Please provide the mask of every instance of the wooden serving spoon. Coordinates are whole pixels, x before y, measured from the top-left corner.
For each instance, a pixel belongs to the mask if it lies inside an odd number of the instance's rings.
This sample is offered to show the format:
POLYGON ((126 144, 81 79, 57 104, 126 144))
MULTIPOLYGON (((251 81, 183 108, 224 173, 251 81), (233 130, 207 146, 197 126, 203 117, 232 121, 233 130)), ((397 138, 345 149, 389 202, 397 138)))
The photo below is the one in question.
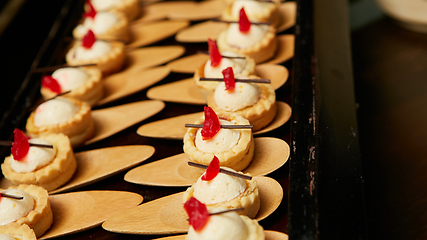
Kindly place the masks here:
MULTIPOLYGON (((196 112, 198 113, 193 113, 165 119, 148 123, 141 126, 137 129, 137 134, 147 137, 159 138, 168 139, 182 139, 188 128, 185 128, 185 124, 189 123, 193 123, 200 119, 203 115, 203 112, 196 112)), ((252 134, 257 135, 271 131, 285 124, 289 119, 291 115, 291 107, 287 104, 278 100, 277 105, 277 112, 275 117, 271 123, 264 128, 252 134)))
MULTIPOLYGON (((138 184, 157 186, 170 186, 174 187, 189 186, 193 184, 203 174, 205 170, 203 169, 192 167, 187 164, 189 160, 185 153, 182 153, 177 155, 149 163, 135 168, 129 171, 124 177, 125 181, 138 184)), ((286 163, 289 157, 290 152, 289 145, 282 139, 265 137, 263 138, 255 138, 255 147, 253 159, 248 167, 241 172, 252 174, 250 176, 264 176, 276 170, 286 163)))
MULTIPOLYGON (((187 219, 188 217, 183 207, 183 192, 180 192, 139 205, 138 207, 127 209, 107 219, 102 225, 105 230, 113 232, 131 234, 172 234, 187 233, 189 226, 187 219)), ((258 187, 260 198, 260 208, 255 219, 259 221, 265 218, 274 212, 280 204, 283 198, 283 190, 280 184, 274 179, 266 177, 255 177, 258 187)))

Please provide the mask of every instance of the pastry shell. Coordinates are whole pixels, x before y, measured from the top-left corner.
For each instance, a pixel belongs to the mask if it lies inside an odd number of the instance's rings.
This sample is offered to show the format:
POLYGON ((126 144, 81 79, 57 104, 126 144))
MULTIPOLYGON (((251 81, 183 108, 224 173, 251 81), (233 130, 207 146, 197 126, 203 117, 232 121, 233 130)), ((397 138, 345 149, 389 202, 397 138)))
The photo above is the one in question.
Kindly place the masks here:
POLYGON ((72 148, 68 137, 63 134, 50 134, 39 137, 51 143, 57 152, 54 159, 47 165, 32 172, 23 173, 15 172, 10 165, 13 160, 11 156, 6 157, 4 162, 1 166, 4 177, 16 184, 33 184, 44 188, 48 191, 51 191, 59 187, 68 181, 74 173, 76 168, 76 162, 72 148))
POLYGON ((48 196, 48 192, 44 188, 32 185, 21 184, 23 185, 9 187, 9 189, 18 189, 24 191, 30 195, 34 200, 34 206, 33 210, 29 212, 27 216, 22 217, 14 222, 18 223, 20 225, 27 225, 34 230, 36 236, 39 237, 43 235, 47 231, 51 225, 53 221, 53 216, 48 196))
MULTIPOLYGON (((200 90, 202 94, 205 98, 206 99, 209 94, 214 91, 217 85, 218 85, 218 81, 200 81, 200 78, 202 78, 206 77, 204 72, 204 68, 207 63, 207 61, 202 65, 196 69, 193 79, 194 79, 197 86, 200 90)), ((245 66, 240 73, 235 73, 235 75, 246 76, 247 76, 251 75, 255 73, 255 63, 254 59, 248 56, 245 56, 246 65, 245 66)))
MULTIPOLYGON (((254 151, 254 143, 251 129, 233 129, 240 132, 240 138, 236 146, 226 152, 214 153, 204 152, 198 149, 195 145, 196 134, 198 129, 196 128, 189 128, 183 138, 184 145, 183 146, 183 150, 191 161, 207 165, 209 164, 215 155, 219 160, 221 166, 228 167, 238 171, 245 169, 250 163, 253 157, 254 151)), ((219 118, 234 122, 238 125, 249 125, 249 121, 238 115, 226 113, 217 113, 219 118)), ((203 124, 204 120, 204 116, 195 123, 197 124, 203 124)))
POLYGON ((116 11, 123 12, 129 21, 133 20, 139 17, 140 13, 141 6, 139 4, 139 0, 122 0, 113 7, 114 8, 109 9, 109 11, 116 11))
MULTIPOLYGON (((102 74, 99 68, 95 67, 83 67, 79 69, 83 69, 89 76, 84 84, 74 89, 70 92, 62 96, 68 98, 72 98, 80 100, 84 102, 87 102, 90 106, 94 106, 103 96, 103 91, 102 74)), ((57 94, 48 88, 42 87, 40 91, 44 99, 50 99, 56 96, 57 94)))
POLYGON ((248 233, 249 233, 248 239, 253 240, 263 240, 265 239, 265 235, 264 230, 260 224, 259 225, 258 221, 251 219, 243 215, 240 215, 241 218, 245 223, 248 229, 248 233))
POLYGON ((66 55, 66 62, 71 66, 76 66, 90 64, 96 64, 102 72, 103 76, 111 74, 117 72, 121 70, 124 64, 125 60, 125 50, 124 43, 116 41, 110 41, 111 46, 111 50, 106 54, 100 57, 92 59, 75 59, 75 52, 78 46, 82 45, 81 41, 76 41, 66 55))
MULTIPOLYGON (((214 204, 206 204, 207 209, 221 209, 225 210, 228 209, 245 208, 242 210, 236 212, 241 215, 245 215, 251 218, 255 218, 256 214, 257 214, 260 207, 260 201, 259 192, 256 181, 253 177, 251 180, 245 180, 247 187, 244 192, 243 192, 236 197, 230 200, 225 202, 221 202, 214 204)), ((183 201, 185 202, 190 199, 193 195, 195 187, 191 186, 184 192, 183 197, 183 201)))
MULTIPOLYGON (((265 7, 258 9, 259 11, 255 14, 249 14, 247 11, 246 13, 249 20, 255 22, 266 22, 270 23, 274 26, 276 27, 279 25, 280 21, 279 9, 280 3, 279 1, 275 1, 273 2, 267 2, 265 3, 265 7)), ((222 20, 223 19, 227 21, 236 21, 240 20, 238 15, 236 16, 232 14, 233 3, 240 0, 232 0, 234 1, 229 1, 226 7, 223 12, 222 16, 222 20)))
POLYGON ((68 99, 73 102, 80 110, 72 118, 67 120, 67 121, 56 124, 37 126, 34 123, 35 111, 32 112, 27 120, 26 127, 28 134, 32 137, 39 137, 42 135, 53 133, 62 133, 68 136, 70 140, 72 147, 74 148, 81 145, 86 141, 92 137, 94 133, 94 123, 91 114, 91 107, 86 103, 76 99, 68 99))
POLYGON ((208 106, 212 108, 215 112, 220 113, 235 113, 249 120, 249 121, 253 126, 252 131, 257 131, 267 126, 274 118, 277 112, 276 99, 275 91, 271 85, 267 84, 257 84, 260 89, 260 97, 258 101, 254 105, 232 112, 220 109, 215 102, 213 93, 208 96, 208 106))
MULTIPOLYGON (((128 20, 125 14, 121 12, 117 11, 110 11, 113 13, 117 16, 117 22, 113 25, 108 30, 103 33, 99 34, 96 34, 96 38, 102 40, 115 40, 129 42, 130 40, 130 36, 128 24, 128 20)), ((82 39, 86 33, 82 33, 77 27, 74 29, 72 33, 74 38, 78 39, 82 39)), ((83 19, 80 24, 83 24, 84 19, 83 19)))
POLYGON ((15 222, 13 222, 6 225, 0 226, 0 234, 4 234, 18 240, 37 240, 36 236, 34 232, 29 226, 25 224, 21 225, 15 222))
POLYGON ((219 51, 231 51, 243 55, 247 55, 253 58, 256 63, 260 63, 270 59, 274 56, 277 48, 276 30, 273 26, 269 25, 266 33, 264 37, 260 41, 253 45, 249 47, 245 48, 239 48, 236 46, 229 44, 226 38, 227 34, 227 29, 223 30, 219 35, 217 41, 219 51))

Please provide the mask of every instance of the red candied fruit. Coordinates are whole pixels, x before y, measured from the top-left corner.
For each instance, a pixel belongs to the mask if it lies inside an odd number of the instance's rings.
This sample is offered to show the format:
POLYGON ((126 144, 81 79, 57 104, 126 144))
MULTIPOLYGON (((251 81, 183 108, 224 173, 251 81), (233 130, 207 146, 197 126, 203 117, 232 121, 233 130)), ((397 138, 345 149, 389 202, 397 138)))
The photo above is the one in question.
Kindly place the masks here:
POLYGON ((30 147, 27 136, 20 130, 15 128, 14 131, 14 142, 12 143, 11 152, 14 159, 15 160, 19 161, 23 159, 28 153, 30 147))
POLYGON ((204 140, 208 140, 214 137, 219 131, 221 127, 218 116, 216 114, 212 109, 212 108, 205 106, 204 109, 204 113, 205 119, 203 124, 203 128, 201 130, 202 139, 204 140))
POLYGON ((50 75, 47 75, 42 77, 42 81, 41 83, 42 87, 47 88, 54 92, 58 94, 60 94, 62 90, 60 85, 57 80, 50 75))
POLYGON ((89 11, 85 12, 83 15, 84 18, 90 18, 94 19, 96 15, 96 13, 97 13, 90 0, 86 0, 86 4, 88 5, 89 9, 89 11))
POLYGON ((85 48, 90 49, 92 47, 96 40, 95 35, 92 30, 88 30, 88 31, 85 35, 82 40, 82 46, 85 48))
POLYGON ((239 12, 239 28, 240 32, 246 33, 247 32, 250 30, 251 24, 247 16, 243 7, 242 7, 239 12))
POLYGON ((205 173, 201 178, 202 180, 207 181, 213 180, 218 174, 220 171, 220 164, 219 159, 215 156, 214 156, 207 169, 205 173))
POLYGON ((189 221, 190 225, 195 229, 193 230, 200 231, 205 226, 209 218, 209 213, 205 204, 202 203, 192 196, 184 205, 184 209, 185 209, 189 217, 189 221))
POLYGON ((235 80, 234 73, 232 67, 228 67, 222 71, 223 77, 224 75, 225 90, 234 90, 235 86, 235 80))
POLYGON ((211 62, 211 66, 214 67, 218 66, 221 63, 222 57, 217 47, 216 41, 213 40, 209 38, 208 40, 209 54, 211 62))

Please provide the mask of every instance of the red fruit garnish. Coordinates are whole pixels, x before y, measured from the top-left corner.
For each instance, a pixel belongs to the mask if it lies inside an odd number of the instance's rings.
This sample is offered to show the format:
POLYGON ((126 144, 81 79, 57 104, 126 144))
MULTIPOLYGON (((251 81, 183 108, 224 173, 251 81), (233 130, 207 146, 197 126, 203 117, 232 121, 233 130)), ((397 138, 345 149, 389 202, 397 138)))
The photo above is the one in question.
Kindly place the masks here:
POLYGON ((197 231, 201 230, 206 224, 209 218, 209 213, 205 204, 202 203, 192 196, 184 205, 184 207, 189 217, 189 222, 192 227, 197 231))
POLYGON ((207 140, 213 138, 219 131, 221 127, 220 124, 219 119, 214 111, 209 107, 205 106, 204 109, 204 113, 205 119, 203 124, 203 128, 201 130, 202 140, 207 140))
POLYGON ((217 47, 216 41, 212 40, 213 39, 208 39, 209 53, 211 62, 211 66, 214 67, 218 66, 220 63, 222 59, 222 57, 217 47))
POLYGON ((47 75, 42 77, 42 81, 41 83, 42 87, 47 88, 48 88, 52 91, 58 94, 60 94, 62 91, 61 87, 57 80, 55 79, 50 75, 47 75))
POLYGON ((95 18, 97 12, 96 11, 91 3, 91 1, 90 0, 86 0, 86 3, 89 7, 89 11, 85 12, 83 15, 84 18, 89 18, 89 17, 93 19, 95 18))
POLYGON ((20 130, 18 129, 14 129, 14 142, 12 143, 11 152, 13 156, 14 159, 18 161, 22 160, 28 153, 30 145, 29 144, 28 139, 24 133, 20 130))
POLYGON ((205 173, 201 178, 202 180, 207 181, 213 180, 218 174, 220 171, 220 164, 219 160, 215 155, 214 157, 210 163, 205 173))
POLYGON ((242 7, 239 12, 239 30, 244 33, 249 31, 250 29, 251 24, 247 16, 243 7, 242 7))
POLYGON ((228 67, 222 71, 223 77, 224 75, 225 90, 233 90, 235 87, 235 80, 234 73, 232 67, 228 67))
POLYGON ((88 31, 85 35, 82 40, 82 46, 85 48, 90 49, 92 47, 96 40, 95 36, 92 30, 88 30, 88 31))

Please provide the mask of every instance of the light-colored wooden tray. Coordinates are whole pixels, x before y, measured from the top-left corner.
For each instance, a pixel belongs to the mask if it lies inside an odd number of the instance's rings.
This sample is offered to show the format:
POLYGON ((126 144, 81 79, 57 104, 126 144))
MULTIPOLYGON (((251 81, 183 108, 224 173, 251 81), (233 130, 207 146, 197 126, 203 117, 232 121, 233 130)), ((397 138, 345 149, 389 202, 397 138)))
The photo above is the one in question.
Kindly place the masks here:
MULTIPOLYGON (((182 139, 188 128, 185 128, 185 124, 194 123, 203 116, 203 112, 196 112, 198 113, 193 113, 174 117, 152 122, 145 124, 141 126, 137 129, 137 134, 147 137, 169 139, 174 139, 178 140, 182 139)), ((285 124, 289 120, 292 111, 290 106, 283 102, 279 101, 276 102, 277 106, 277 111, 276 116, 270 124, 265 128, 255 132, 252 134, 257 135, 271 131, 285 124)))
MULTIPOLYGON (((160 186, 171 186, 176 187, 185 186, 189 186, 196 182, 199 177, 206 171, 203 169, 192 167, 187 164, 189 160, 184 152, 180 154, 146 164, 135 168, 129 171, 124 177, 125 181, 137 184, 160 186)), ((274 171, 282 166, 288 159, 290 152, 289 145, 284 141, 277 138, 264 137, 260 138, 255 138, 255 150, 253 159, 248 167, 241 172, 252 174, 250 176, 264 176, 274 171)))
POLYGON ((95 127, 95 132, 94 137, 84 143, 87 145, 99 141, 123 130, 131 126, 152 116, 160 111, 164 108, 165 104, 161 101, 151 100, 141 101, 117 106, 98 110, 92 110, 92 117, 94 121, 95 127))
MULTIPOLYGON (((287 234, 280 232, 268 230, 264 230, 265 238, 265 240, 288 240, 289 238, 287 234)), ((161 238, 157 238, 157 240, 185 240, 187 235, 175 235, 177 236, 172 236, 161 238)))
POLYGON ((83 231, 100 225, 109 217, 130 208, 135 207, 143 201, 143 197, 135 193, 120 191, 86 191, 84 192, 77 192, 61 194, 49 196, 50 203, 53 214, 53 222, 50 228, 40 239, 48 239, 83 231))
MULTIPOLYGON (((162 100, 162 101, 183 103, 188 104, 195 104, 202 105, 206 104, 206 100, 196 85, 193 78, 189 78, 181 80, 150 88, 147 92, 147 97, 151 99, 162 100)), ((274 89, 278 89, 285 84, 289 76, 289 72, 284 66, 272 64, 262 64, 256 66, 255 70, 255 74, 260 77, 271 80, 271 85, 274 89)))
MULTIPOLYGON (((181 30, 176 33, 175 39, 179 42, 206 42, 210 38, 215 40, 218 36, 227 26, 227 24, 222 22, 214 22, 209 20, 204 22, 192 25, 181 30)), ((277 29, 278 33, 283 31, 295 25, 296 21, 296 2, 283 2, 279 8, 280 19, 280 23, 277 29)))
MULTIPOLYGON (((156 234, 172 234, 187 233, 189 226, 187 219, 188 217, 183 207, 183 192, 171 195, 148 202, 134 208, 127 209, 107 219, 102 225, 105 230, 118 233, 155 235, 156 234)), ((255 177, 257 182, 259 191, 261 204, 260 209, 256 217, 257 220, 262 220, 274 212, 281 203, 283 196, 283 190, 280 184, 272 178, 264 177, 255 177)))
POLYGON ((134 22, 130 24, 129 29, 132 41, 128 44, 126 46, 127 49, 131 49, 140 47, 148 45, 167 38, 172 36, 179 31, 185 27, 189 26, 190 22, 186 20, 173 20, 175 21, 168 20, 159 21, 146 23, 142 22, 134 22))
MULTIPOLYGON (((71 179, 63 186, 48 193, 51 194, 73 190, 77 188, 82 187, 101 180, 120 172, 135 166, 151 157, 156 150, 151 146, 143 145, 132 145, 130 146, 121 146, 105 148, 75 153, 75 158, 77 162, 77 168, 71 179)), ((5 178, 0 179, 0 188, 5 189, 16 184, 14 184, 5 178)))
POLYGON ((221 16, 226 5, 225 1, 219 0, 212 0, 210 1, 202 1, 198 2, 192 1, 173 1, 161 2, 150 4, 142 8, 142 16, 136 21, 137 23, 154 21, 163 19, 178 20, 184 20, 197 21, 220 17, 221 16))

